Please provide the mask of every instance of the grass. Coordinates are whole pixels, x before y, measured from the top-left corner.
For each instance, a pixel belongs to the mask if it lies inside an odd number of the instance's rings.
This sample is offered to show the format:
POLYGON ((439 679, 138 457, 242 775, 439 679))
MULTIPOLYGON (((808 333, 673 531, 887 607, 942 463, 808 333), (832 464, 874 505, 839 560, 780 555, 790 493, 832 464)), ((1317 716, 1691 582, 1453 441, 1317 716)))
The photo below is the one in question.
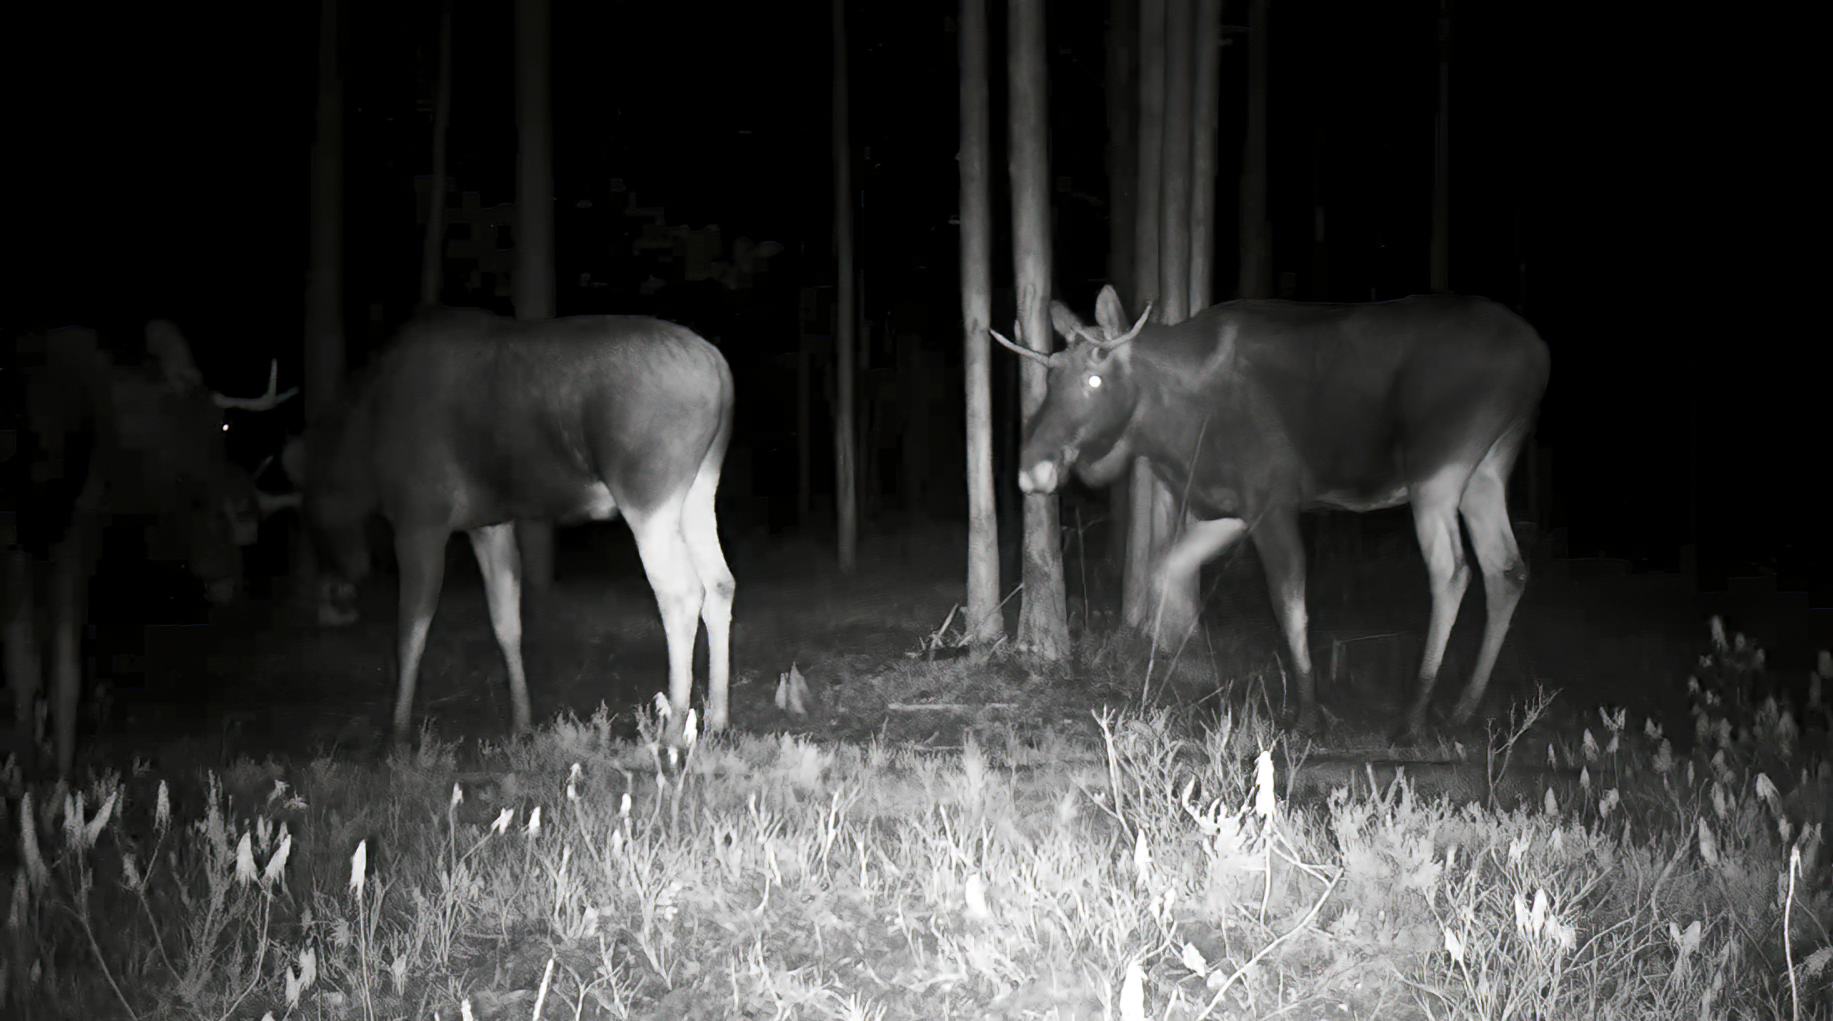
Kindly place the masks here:
MULTIPOLYGON (((1682 757, 1656 724, 1601 711, 1596 727, 1548 736, 1522 725, 1475 755, 1493 762, 1530 756, 1529 733, 1555 764, 1580 771, 1579 798, 1546 797, 1514 811, 1419 796, 1404 776, 1382 789, 1305 799, 1275 780, 1276 731, 1254 711, 1095 710, 1075 724, 965 726, 949 748, 821 742, 794 735, 693 738, 674 756, 658 738, 667 721, 645 717, 643 741, 619 741, 610 715, 555 721, 536 738, 461 765, 458 748, 427 738, 417 753, 366 766, 323 757, 297 766, 243 761, 217 774, 163 776, 144 763, 73 786, 28 787, 12 772, 6 827, 14 836, 0 1000, 18 1018, 291 1018, 1304 1019, 1833 1018, 1825 816, 1833 796, 1818 683, 1800 711, 1743 695, 1762 672, 1760 653, 1717 636, 1695 684, 1695 747, 1682 757)), ((866 704, 995 701, 1036 712, 1022 679, 995 686, 986 677, 1024 671, 996 659, 915 662, 844 686, 866 704)), ((1095 690, 1121 693, 1137 684, 1113 675, 1095 690)))

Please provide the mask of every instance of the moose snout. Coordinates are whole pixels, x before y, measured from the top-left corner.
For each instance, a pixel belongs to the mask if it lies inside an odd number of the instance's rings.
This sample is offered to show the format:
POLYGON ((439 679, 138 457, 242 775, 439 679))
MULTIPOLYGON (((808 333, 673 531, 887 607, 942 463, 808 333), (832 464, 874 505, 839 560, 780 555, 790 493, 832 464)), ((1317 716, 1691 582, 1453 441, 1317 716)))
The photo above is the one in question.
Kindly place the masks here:
POLYGON ((223 606, 233 603, 237 597, 238 587, 236 580, 232 578, 221 578, 209 581, 206 585, 206 597, 211 604, 217 606, 223 606))

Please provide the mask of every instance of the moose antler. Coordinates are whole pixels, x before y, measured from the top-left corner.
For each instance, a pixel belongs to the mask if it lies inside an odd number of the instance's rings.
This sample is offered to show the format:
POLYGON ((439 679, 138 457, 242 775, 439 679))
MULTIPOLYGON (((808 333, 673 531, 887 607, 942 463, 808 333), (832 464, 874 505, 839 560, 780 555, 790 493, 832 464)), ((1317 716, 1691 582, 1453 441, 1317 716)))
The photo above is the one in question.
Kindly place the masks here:
MULTIPOLYGON (((1048 356, 1015 343, 989 327, 989 334, 1001 344, 1020 355, 1037 361, 1047 367, 1050 363, 1048 356)), ((1014 330, 1015 334, 1021 332, 1015 319, 1014 330)))
POLYGON ((217 407, 227 409, 231 408, 254 411, 270 410, 300 392, 298 387, 291 388, 283 394, 277 392, 277 360, 270 361, 270 377, 267 392, 259 398, 233 398, 217 392, 212 392, 212 398, 217 407))

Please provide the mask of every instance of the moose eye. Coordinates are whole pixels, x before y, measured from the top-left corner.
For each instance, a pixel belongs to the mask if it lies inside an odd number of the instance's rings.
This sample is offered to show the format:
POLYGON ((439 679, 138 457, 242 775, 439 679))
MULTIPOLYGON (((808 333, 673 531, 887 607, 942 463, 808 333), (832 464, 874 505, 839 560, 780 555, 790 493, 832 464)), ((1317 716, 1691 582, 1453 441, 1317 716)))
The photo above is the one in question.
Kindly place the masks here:
POLYGON ((1103 386, 1103 380, 1101 376, 1097 374, 1090 374, 1086 380, 1086 386, 1091 389, 1098 389, 1103 386))

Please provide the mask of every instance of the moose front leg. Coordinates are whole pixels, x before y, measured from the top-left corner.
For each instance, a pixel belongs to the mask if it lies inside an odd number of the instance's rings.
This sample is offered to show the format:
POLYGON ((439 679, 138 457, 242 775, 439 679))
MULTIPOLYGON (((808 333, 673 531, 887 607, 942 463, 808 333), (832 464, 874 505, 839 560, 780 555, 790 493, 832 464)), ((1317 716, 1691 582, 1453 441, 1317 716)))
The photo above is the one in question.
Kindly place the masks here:
POLYGON ((1300 734, 1314 735, 1320 732, 1321 716, 1315 693, 1315 682, 1308 642, 1308 613, 1306 601, 1306 559, 1296 514, 1289 512, 1268 511, 1261 516, 1253 531, 1255 546, 1261 558, 1275 615, 1280 625, 1289 652, 1291 681, 1286 701, 1288 712, 1296 708, 1293 729, 1300 734))
POLYGON ((1197 623, 1198 605, 1193 595, 1201 566, 1227 549, 1246 532, 1246 525, 1239 517, 1193 522, 1165 554, 1155 575, 1147 606, 1143 607, 1143 621, 1159 647, 1174 649, 1182 645, 1197 623))

